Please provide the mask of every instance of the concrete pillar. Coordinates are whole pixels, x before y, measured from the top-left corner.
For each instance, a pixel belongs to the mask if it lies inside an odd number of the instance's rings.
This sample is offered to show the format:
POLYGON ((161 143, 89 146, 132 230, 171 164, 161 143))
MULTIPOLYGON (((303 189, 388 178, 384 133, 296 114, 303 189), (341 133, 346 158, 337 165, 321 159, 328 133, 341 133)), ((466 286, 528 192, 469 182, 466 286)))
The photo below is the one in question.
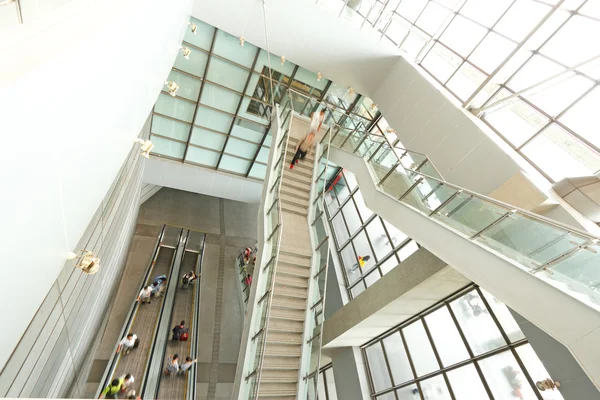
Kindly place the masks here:
POLYGON ((532 375, 533 380, 536 381, 547 378, 551 378, 556 381, 561 382, 560 391, 564 399, 596 399, 600 398, 600 393, 577 360, 567 348, 528 320, 513 310, 509 309, 527 339, 548 372, 549 376, 545 377, 533 375, 533 371, 529 371, 532 375))
POLYGON ((337 396, 338 399, 358 400, 359 399, 370 399, 370 391, 364 358, 359 347, 342 347, 324 351, 325 354, 331 358, 337 396))

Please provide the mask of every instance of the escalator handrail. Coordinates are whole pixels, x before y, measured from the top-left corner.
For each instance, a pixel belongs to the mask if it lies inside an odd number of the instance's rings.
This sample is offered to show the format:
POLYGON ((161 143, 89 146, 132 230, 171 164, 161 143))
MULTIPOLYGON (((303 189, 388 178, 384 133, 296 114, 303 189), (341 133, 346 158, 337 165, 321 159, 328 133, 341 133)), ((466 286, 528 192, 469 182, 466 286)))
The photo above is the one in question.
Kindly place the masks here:
MULTIPOLYGON (((156 337, 158 336, 159 330, 161 324, 160 323, 167 305, 166 301, 169 290, 169 286, 167 283, 163 297, 164 298, 159 314, 157 318, 153 336, 152 339, 152 344, 149 350, 149 354, 144 371, 144 373, 140 387, 140 394, 144 393, 146 383, 147 383, 149 371, 153 360, 153 355, 155 351, 156 347, 156 337)), ((181 229, 178 238, 177 245, 174 252, 170 267, 169 274, 167 278, 167 282, 170 282, 173 277, 173 273, 176 260, 177 253, 181 245, 182 245, 181 240, 184 230, 185 229, 181 229)), ((156 398, 153 395, 152 398, 156 398)), ((163 358, 164 360, 164 353, 163 358)), ((162 359, 161 364, 162 366, 162 359)))
MULTIPOLYGON (((129 332, 138 308, 139 303, 134 300, 127 315, 127 318, 120 332, 117 343, 114 347, 110 360, 101 379, 101 384, 97 390, 94 398, 98 398, 103 389, 109 384, 114 374, 119 358, 119 354, 115 353, 118 347, 118 344, 125 335, 129 332)), ((164 224, 157 238, 152 257, 149 262, 143 279, 138 289, 138 294, 144 288, 157 260, 166 228, 164 224)))

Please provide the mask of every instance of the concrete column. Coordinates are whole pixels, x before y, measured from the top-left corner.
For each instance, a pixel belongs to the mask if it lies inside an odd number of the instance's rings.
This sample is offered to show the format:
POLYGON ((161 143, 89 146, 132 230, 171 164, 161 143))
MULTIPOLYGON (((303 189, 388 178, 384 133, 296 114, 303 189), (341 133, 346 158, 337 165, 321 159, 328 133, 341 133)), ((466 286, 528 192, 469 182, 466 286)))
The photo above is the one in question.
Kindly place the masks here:
POLYGON ((548 372, 549 376, 540 376, 534 375, 534 371, 530 370, 534 381, 550 378, 561 383, 560 391, 564 399, 596 399, 600 398, 599 391, 590 379, 578 361, 566 347, 525 318, 513 310, 509 309, 534 350, 548 372))
POLYGON ((329 349, 323 353, 331 358, 335 382, 337 397, 339 399, 357 400, 360 399, 370 399, 370 390, 367 375, 366 365, 361 351, 359 347, 340 347, 342 348, 329 349))
POLYGON ((359 346, 411 317, 467 285, 470 281, 424 248, 421 248, 357 297, 339 309, 324 321, 323 342, 325 348, 348 346, 359 346))

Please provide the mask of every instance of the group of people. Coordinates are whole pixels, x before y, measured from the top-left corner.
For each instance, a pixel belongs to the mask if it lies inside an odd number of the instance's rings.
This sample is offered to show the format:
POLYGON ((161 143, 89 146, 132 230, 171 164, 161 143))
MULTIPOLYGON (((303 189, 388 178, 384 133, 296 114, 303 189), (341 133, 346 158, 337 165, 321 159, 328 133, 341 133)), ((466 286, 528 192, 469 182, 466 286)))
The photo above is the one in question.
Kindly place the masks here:
POLYGON ((256 262, 257 246, 253 249, 247 246, 242 252, 239 257, 240 263, 240 272, 244 277, 243 282, 246 287, 250 287, 252 282, 252 273, 256 262))
MULTIPOLYGON (((114 379, 101 393, 100 398, 116 399, 118 398, 139 399, 133 389, 134 378, 131 374, 127 374, 117 379, 114 379)), ((152 298, 159 297, 164 294, 167 280, 167 275, 159 275, 154 279, 152 284, 143 288, 136 299, 137 302, 150 304, 152 298)), ((170 357, 165 370, 165 375, 169 375, 172 373, 183 374, 190 369, 193 364, 197 361, 188 356, 183 364, 179 365, 179 357, 177 353, 170 357)), ((128 333, 118 344, 116 352, 118 354, 126 355, 139 346, 140 341, 135 333, 128 333)), ((184 321, 182 321, 172 329, 172 341, 187 341, 189 333, 184 321)), ((183 275, 181 282, 182 284, 181 289, 187 289, 195 283, 199 277, 193 270, 183 275)))
POLYGON ((140 292, 136 300, 142 304, 146 303, 150 304, 153 297, 160 297, 164 293, 167 279, 166 275, 158 275, 154 280, 152 284, 148 286, 143 288, 140 292))
MULTIPOLYGON (((198 360, 192 359, 189 355, 186 359, 180 366, 179 361, 179 356, 177 353, 171 356, 170 356, 164 371, 165 375, 169 375, 174 374, 182 375, 189 370, 192 366, 198 360)), ((182 320, 179 325, 176 325, 172 330, 172 341, 187 341, 188 337, 188 329, 185 325, 185 321, 182 320)))
POLYGON ((127 374, 117 379, 115 379, 102 391, 100 395, 100 399, 104 398, 111 399, 117 399, 121 397, 119 396, 125 395, 125 398, 130 399, 141 399, 138 397, 136 397, 136 393, 133 389, 134 378, 131 374, 127 374))

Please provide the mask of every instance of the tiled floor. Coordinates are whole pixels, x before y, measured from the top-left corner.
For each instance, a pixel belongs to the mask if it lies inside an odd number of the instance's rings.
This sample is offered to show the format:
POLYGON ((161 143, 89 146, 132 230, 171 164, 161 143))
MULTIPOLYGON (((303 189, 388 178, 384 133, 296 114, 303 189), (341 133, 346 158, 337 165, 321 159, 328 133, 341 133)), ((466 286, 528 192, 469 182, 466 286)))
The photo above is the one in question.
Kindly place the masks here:
POLYGON ((243 325, 243 317, 236 285, 237 274, 233 267, 235 258, 245 246, 254 246, 256 240, 258 204, 248 204, 165 188, 163 188, 141 206, 136 234, 133 240, 123 280, 111 312, 111 319, 102 337, 102 342, 95 356, 95 371, 102 371, 89 375, 90 398, 95 388, 94 383, 99 380, 103 371, 98 365, 108 358, 133 300, 151 254, 160 227, 164 224, 202 231, 208 233, 201 284, 201 297, 197 400, 229 399, 232 390, 243 325), (215 320, 220 320, 218 351, 213 352, 215 320), (219 268, 223 268, 223 283, 220 290, 217 286, 219 268), (210 389, 211 397, 208 397, 211 371, 216 371, 210 389), (216 304, 221 302, 220 315, 215 315, 216 304))

